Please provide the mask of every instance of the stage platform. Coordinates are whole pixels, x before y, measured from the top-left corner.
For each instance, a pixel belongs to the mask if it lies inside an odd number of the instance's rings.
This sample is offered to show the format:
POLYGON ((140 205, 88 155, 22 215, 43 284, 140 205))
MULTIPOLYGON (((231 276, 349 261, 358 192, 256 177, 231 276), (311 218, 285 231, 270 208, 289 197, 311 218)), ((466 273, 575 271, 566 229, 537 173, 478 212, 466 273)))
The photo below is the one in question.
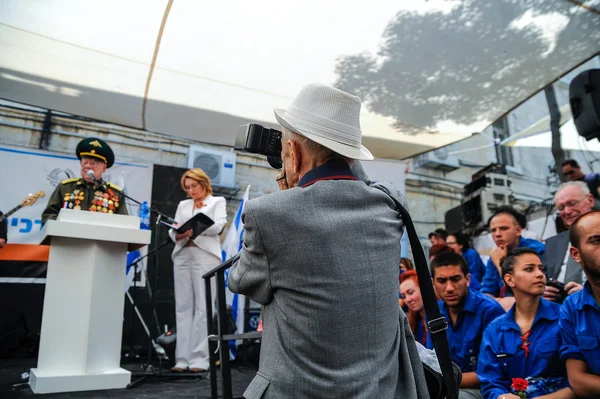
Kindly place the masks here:
MULTIPOLYGON (((156 376, 151 381, 146 381, 132 389, 124 389, 97 391, 75 392, 54 394, 34 395, 26 382, 22 380, 21 375, 36 366, 36 359, 31 358, 23 359, 0 359, 0 398, 5 399, 32 397, 47 398, 106 398, 129 399, 138 398, 149 399, 182 398, 210 398, 210 388, 209 373, 201 373, 199 378, 164 379, 159 382, 156 376)), ((256 373, 256 369, 233 366, 231 372, 234 397, 240 397, 256 373)), ((122 364, 122 367, 136 373, 140 371, 141 364, 122 364)), ((173 374, 167 370, 163 370, 163 374, 173 374)))

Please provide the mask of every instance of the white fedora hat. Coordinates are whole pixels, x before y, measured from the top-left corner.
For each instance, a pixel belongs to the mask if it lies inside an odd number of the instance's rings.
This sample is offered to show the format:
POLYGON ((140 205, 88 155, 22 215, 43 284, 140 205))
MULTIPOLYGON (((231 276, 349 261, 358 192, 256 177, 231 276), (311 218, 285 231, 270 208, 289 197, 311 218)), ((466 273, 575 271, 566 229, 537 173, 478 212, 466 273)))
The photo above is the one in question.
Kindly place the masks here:
POLYGON ((372 160, 373 156, 367 148, 362 145, 362 133, 359 119, 360 115, 361 103, 359 98, 329 86, 321 84, 310 84, 303 87, 297 95, 287 110, 275 109, 274 113, 277 120, 281 125, 314 141, 339 154, 352 159, 363 160, 372 160))

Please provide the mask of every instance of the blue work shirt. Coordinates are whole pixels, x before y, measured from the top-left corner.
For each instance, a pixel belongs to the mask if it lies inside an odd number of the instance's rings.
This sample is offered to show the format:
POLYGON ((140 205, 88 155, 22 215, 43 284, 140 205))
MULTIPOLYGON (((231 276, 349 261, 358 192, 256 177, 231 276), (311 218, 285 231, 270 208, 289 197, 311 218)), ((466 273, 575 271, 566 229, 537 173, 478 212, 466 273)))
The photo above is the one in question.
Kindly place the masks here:
POLYGON ((600 307, 595 299, 589 282, 586 282, 583 290, 568 296, 561 307, 560 312, 560 331, 562 339, 561 355, 562 359, 575 359, 585 361, 593 374, 600 375, 600 307))
MULTIPOLYGON (((490 258, 486 267, 485 274, 480 291, 494 296, 495 297, 499 297, 501 289, 505 285, 496 267, 490 258)), ((545 248, 544 244, 536 240, 520 237, 519 243, 517 247, 524 247, 532 249, 541 257, 545 252, 545 248)))
MULTIPOLYGON (((449 325, 446 331, 449 343, 452 360, 459 366, 462 372, 473 372, 477 370, 477 365, 481 341, 484 330, 494 319, 505 314, 504 310, 500 304, 494 299, 477 291, 469 289, 462 308, 454 325, 452 323, 448 307, 442 300, 438 302, 442 314, 448 321, 449 325)), ((427 343, 427 348, 433 349, 433 344, 430 339, 427 343)))
POLYGON ((559 329, 559 317, 560 305, 542 298, 536 315, 531 327, 531 331, 528 341, 528 356, 522 346, 524 341, 520 338, 523 334, 515 320, 515 305, 511 308, 509 312, 493 321, 485 330, 481 346, 477 371, 483 397, 496 399, 499 395, 509 393, 513 378, 541 377, 546 378, 564 377, 564 381, 557 388, 561 389, 567 386, 566 372, 564 362, 560 360, 560 351, 561 343, 559 329))
POLYGON ((479 254, 472 248, 468 248, 468 249, 462 252, 462 257, 466 260, 471 278, 469 288, 476 290, 480 290, 481 285, 485 272, 485 266, 479 254))

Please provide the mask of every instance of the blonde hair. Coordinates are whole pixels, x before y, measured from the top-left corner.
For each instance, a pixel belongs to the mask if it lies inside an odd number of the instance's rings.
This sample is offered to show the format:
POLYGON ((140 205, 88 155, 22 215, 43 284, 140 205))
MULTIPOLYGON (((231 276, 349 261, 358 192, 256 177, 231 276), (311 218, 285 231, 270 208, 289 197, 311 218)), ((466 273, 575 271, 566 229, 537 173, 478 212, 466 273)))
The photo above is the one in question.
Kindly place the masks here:
POLYGON ((186 179, 191 179, 199 183, 204 189, 207 195, 212 194, 213 192, 211 185, 210 179, 206 173, 202 169, 198 168, 193 168, 185 172, 181 178, 181 186, 183 190, 187 192, 184 184, 186 179))

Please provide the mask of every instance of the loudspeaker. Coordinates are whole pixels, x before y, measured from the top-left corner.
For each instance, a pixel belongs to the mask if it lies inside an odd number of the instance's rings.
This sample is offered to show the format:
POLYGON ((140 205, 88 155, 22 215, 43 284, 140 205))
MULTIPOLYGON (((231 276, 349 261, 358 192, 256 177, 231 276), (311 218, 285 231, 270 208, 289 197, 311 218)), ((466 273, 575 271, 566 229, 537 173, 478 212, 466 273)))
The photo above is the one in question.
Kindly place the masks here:
POLYGON ((571 110, 575 125, 579 134, 589 140, 600 137, 600 69, 592 69, 583 72, 576 76, 571 82, 569 88, 569 93, 571 110))

